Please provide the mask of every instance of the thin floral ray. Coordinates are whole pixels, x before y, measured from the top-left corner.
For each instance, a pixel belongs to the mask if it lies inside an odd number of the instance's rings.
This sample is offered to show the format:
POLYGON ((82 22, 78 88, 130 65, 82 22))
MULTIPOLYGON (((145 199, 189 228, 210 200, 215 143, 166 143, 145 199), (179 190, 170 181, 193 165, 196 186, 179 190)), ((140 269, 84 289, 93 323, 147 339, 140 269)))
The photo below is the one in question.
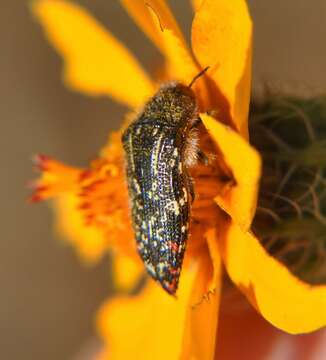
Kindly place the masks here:
POLYGON ((80 207, 81 200, 79 196, 80 186, 85 170, 69 166, 44 155, 38 155, 35 159, 35 163, 38 169, 42 171, 40 179, 37 180, 34 187, 34 193, 31 197, 31 201, 38 201, 46 199, 51 199, 51 207, 54 211, 56 220, 55 229, 59 236, 58 237, 64 238, 66 242, 74 247, 80 256, 85 262, 92 263, 96 261, 102 256, 106 249, 106 242, 104 234, 98 227, 87 224, 80 207))
POLYGON ((292 334, 307 333, 318 329, 326 325, 326 286, 312 286, 301 281, 289 272, 285 266, 269 255, 256 238, 249 232, 245 233, 236 223, 226 221, 220 224, 221 230, 221 253, 229 275, 232 280, 247 297, 250 302, 261 314, 267 320, 280 329, 292 334))
MULTIPOLYGON (((173 16, 165 1, 160 0, 142 1, 137 2, 126 0, 121 0, 124 6, 128 12, 135 21, 140 26, 147 36, 153 40, 154 44, 158 46, 166 59, 166 76, 170 79, 180 81, 185 84, 189 84, 193 78, 200 70, 193 57, 178 26, 176 21, 173 16)), ((200 102, 203 103, 202 99, 206 93, 206 88, 203 79, 199 79, 196 83, 194 87, 200 102)))
POLYGON ((195 15, 192 27, 192 47, 197 60, 202 67, 210 66, 208 74, 213 81, 211 85, 215 93, 215 101, 214 108, 220 109, 222 103, 223 105, 220 120, 227 121, 231 121, 236 128, 244 137, 248 138, 248 125, 247 121, 249 106, 251 79, 252 24, 247 5, 245 0, 204 0, 195 15))
POLYGON ((208 251, 202 253, 199 257, 198 271, 192 292, 189 313, 185 327, 184 346, 184 352, 182 358, 187 359, 193 359, 210 360, 214 359, 216 336, 217 332, 219 308, 221 292, 222 276, 222 270, 220 254, 216 237, 216 230, 212 228, 206 233, 206 237, 208 245, 208 251), (205 329, 205 336, 203 336, 203 329, 205 329))
POLYGON ((213 118, 206 114, 201 114, 201 118, 208 131, 218 147, 221 153, 223 160, 232 172, 233 180, 226 188, 223 193, 216 196, 215 201, 224 211, 228 213, 235 222, 240 225, 245 232, 250 228, 256 209, 259 185, 259 181, 261 173, 261 160, 259 155, 256 150, 249 145, 241 136, 230 128, 218 122, 213 118))
POLYGON ((162 41, 162 33, 161 29, 156 26, 156 19, 153 18, 150 12, 150 8, 154 9, 158 13, 160 17, 161 26, 164 28, 168 28, 179 38, 181 43, 186 44, 182 33, 166 1, 164 0, 140 0, 136 1, 132 0, 120 0, 121 3, 126 10, 130 16, 148 37, 157 47, 164 55, 165 49, 164 44, 162 41))
POLYGON ((80 199, 72 193, 68 192, 56 197, 51 203, 51 206, 55 214, 56 221, 54 226, 59 238, 63 238, 65 242, 66 242, 74 247, 81 259, 88 263, 93 263, 99 260, 107 250, 107 243, 103 231, 97 227, 85 223, 85 219, 81 211, 78 210, 80 199))
MULTIPOLYGON (((160 12, 160 8, 155 6, 154 2, 149 2, 148 12, 158 33, 160 33, 161 42, 164 47, 164 55, 166 59, 166 69, 169 79, 178 80, 188 85, 195 75, 197 75, 200 70, 184 40, 175 29, 174 27, 170 26, 170 22, 164 20, 165 14, 160 12)), ((203 87, 202 79, 195 83, 197 88, 200 84, 203 87)))
POLYGON ((182 273, 180 283, 177 299, 163 292, 161 288, 155 282, 150 279, 143 290, 137 296, 119 296, 107 301, 99 312, 97 321, 100 332, 105 341, 109 341, 108 346, 110 350, 110 360, 121 359, 140 359, 145 360, 158 359, 179 359, 182 352, 182 344, 189 300, 196 276, 196 271, 189 270, 182 273))
POLYGON ((36 202, 53 197, 61 193, 72 192, 76 190, 77 186, 76 186, 82 174, 83 170, 78 168, 72 167, 62 163, 47 156, 39 154, 40 155, 35 156, 34 161, 37 170, 41 171, 41 177, 37 181, 33 182, 32 187, 34 191, 30 201, 36 202))
POLYGON ((80 169, 68 166, 43 155, 36 157, 35 162, 37 167, 41 172, 41 176, 34 184, 34 193, 31 197, 31 201, 39 201, 44 199, 53 198, 53 207, 56 214, 57 223, 56 227, 60 229, 61 236, 66 238, 67 242, 75 246, 83 258, 89 252, 90 260, 100 257, 105 252, 114 248, 120 255, 129 256, 135 261, 139 261, 131 228, 128 204, 127 187, 124 181, 124 174, 121 145, 119 132, 111 133, 108 145, 103 149, 100 157, 92 162, 88 169, 80 169))
POLYGON ((49 41, 64 59, 64 79, 67 85, 73 89, 93 96, 108 95, 132 108, 142 105, 146 99, 152 95, 154 88, 151 81, 137 61, 129 51, 95 19, 89 15, 85 9, 71 2, 62 0, 35 0, 32 4, 32 10, 36 17, 43 27, 49 41))

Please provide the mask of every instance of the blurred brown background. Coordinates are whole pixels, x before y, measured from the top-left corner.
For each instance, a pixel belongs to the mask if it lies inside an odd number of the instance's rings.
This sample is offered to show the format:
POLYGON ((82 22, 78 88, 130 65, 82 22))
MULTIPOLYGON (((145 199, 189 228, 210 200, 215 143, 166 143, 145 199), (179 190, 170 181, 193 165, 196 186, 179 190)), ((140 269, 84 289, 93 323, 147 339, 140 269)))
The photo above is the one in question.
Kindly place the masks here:
MULTIPOLYGON (((105 261, 93 268, 82 267, 72 250, 56 240, 51 230, 51 213, 44 204, 33 206, 26 203, 27 191, 24 185, 34 176, 30 159, 35 152, 43 152, 76 165, 85 165, 96 153, 105 140, 109 130, 117 127, 124 109, 105 98, 89 98, 64 88, 60 80, 61 60, 44 39, 40 28, 31 17, 28 11, 28 1, 19 0, 1 0, 0 23, 1 50, 0 61, 1 80, 0 84, 1 98, 0 114, 1 124, 1 169, 0 184, 1 198, 0 285, 0 358, 7 360, 36 360, 40 359, 55 360, 76 359, 75 355, 94 335, 93 314, 109 292, 108 266, 105 261)), ((267 82, 279 89, 285 88, 298 92, 326 90, 326 2, 322 0, 278 0, 272 1, 250 0, 250 5, 255 24, 254 81, 255 89, 267 82)), ((118 1, 98 0, 80 0, 99 20, 110 28, 120 39, 128 44, 144 65, 149 66, 158 60, 158 55, 140 31, 135 31, 135 27, 120 7, 118 1)), ((191 11, 187 0, 170 0, 184 29, 189 29, 191 22, 191 11)))

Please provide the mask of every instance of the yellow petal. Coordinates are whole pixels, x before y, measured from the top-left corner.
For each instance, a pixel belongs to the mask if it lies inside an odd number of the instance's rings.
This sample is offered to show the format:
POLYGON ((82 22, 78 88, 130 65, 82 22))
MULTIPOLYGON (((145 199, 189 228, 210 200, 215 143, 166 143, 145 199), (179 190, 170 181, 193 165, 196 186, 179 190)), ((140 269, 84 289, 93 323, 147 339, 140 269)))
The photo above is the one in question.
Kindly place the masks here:
POLYGON ((220 123, 213 118, 205 114, 201 114, 201 118, 210 134, 216 143, 220 150, 224 160, 232 172, 235 182, 222 193, 215 198, 216 203, 231 216, 231 218, 245 230, 249 230, 256 208, 259 183, 261 172, 261 160, 259 154, 237 133, 230 128, 220 123))
POLYGON ((254 236, 248 232, 244 233, 238 225, 230 221, 229 225, 226 223, 220 225, 222 256, 226 266, 229 275, 232 280, 247 297, 254 307, 256 307, 263 317, 277 327, 286 332, 294 334, 310 332, 320 328, 326 325, 326 286, 314 286, 304 283, 291 274, 284 266, 275 259, 269 255, 254 236))
POLYGON ((203 0, 191 0, 192 6, 195 12, 196 11, 197 11, 203 2, 203 0))
POLYGON ((181 276, 177 299, 165 293, 159 285, 153 281, 149 280, 142 292, 138 295, 133 297, 117 297, 110 300, 103 306, 98 315, 98 327, 102 336, 108 344, 110 356, 109 360, 122 359, 156 360, 163 359, 179 359, 182 349, 182 342, 187 312, 187 308, 196 272, 194 271, 183 271, 181 276))
POLYGON ((140 279, 144 274, 144 266, 141 261, 129 256, 123 255, 125 254, 115 253, 113 259, 113 275, 115 287, 119 290, 125 291, 129 291, 133 290, 140 280, 140 279))
POLYGON ((157 27, 156 20, 152 16, 150 12, 150 7, 156 11, 159 15, 161 24, 163 28, 169 28, 183 43, 185 42, 181 31, 172 13, 165 0, 120 0, 120 1, 130 16, 135 22, 149 38, 157 47, 164 55, 164 45, 162 42, 162 38, 161 29, 157 27))
MULTIPOLYGON (((200 71, 194 60, 187 46, 183 36, 172 14, 165 1, 161 0, 142 0, 137 2, 130 0, 121 0, 121 1, 131 16, 142 29, 153 41, 161 50, 167 61, 167 69, 169 77, 173 80, 178 80, 186 84, 190 83, 191 79, 200 71)), ((198 86, 199 82, 195 84, 198 86)))
POLYGON ((192 359, 209 360, 214 359, 216 337, 217 333, 218 316, 221 290, 221 264, 220 253, 216 239, 216 232, 214 228, 207 232, 206 236, 209 248, 209 252, 202 254, 198 266, 198 272, 194 284, 191 297, 191 306, 188 310, 188 314, 186 326, 186 333, 184 339, 184 351, 182 359, 192 359))
POLYGON ((60 0, 35 0, 33 4, 32 10, 42 25, 50 42, 62 56, 65 62, 64 79, 68 86, 89 95, 108 95, 129 106, 134 107, 141 105, 153 92, 153 85, 139 64, 126 48, 119 42, 101 25, 81 7, 71 2, 60 0))
POLYGON ((52 203, 56 218, 55 228, 60 237, 75 247, 82 259, 88 262, 95 262, 104 254, 107 249, 105 238, 102 232, 97 227, 85 224, 85 219, 82 215, 82 213, 78 208, 80 199, 72 193, 67 192, 55 198, 52 203))
POLYGON ((204 0, 195 15, 192 27, 192 46, 197 59, 202 67, 210 66, 208 74, 222 95, 221 97, 216 89, 217 109, 224 113, 225 109, 221 109, 221 106, 226 107, 222 100, 222 96, 224 97, 228 106, 228 114, 230 118, 223 121, 232 119, 233 123, 243 136, 248 137, 248 129, 247 118, 248 114, 251 80, 252 24, 245 0, 204 0))

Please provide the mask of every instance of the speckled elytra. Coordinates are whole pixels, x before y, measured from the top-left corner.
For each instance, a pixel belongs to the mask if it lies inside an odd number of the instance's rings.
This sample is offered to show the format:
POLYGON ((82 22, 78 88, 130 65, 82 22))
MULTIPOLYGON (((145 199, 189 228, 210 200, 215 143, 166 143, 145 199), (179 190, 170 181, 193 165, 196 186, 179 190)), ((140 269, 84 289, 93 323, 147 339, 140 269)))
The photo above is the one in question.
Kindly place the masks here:
MULTIPOLYGON (((149 100, 140 114, 123 133, 122 139, 126 160, 126 169, 129 194, 131 205, 131 214, 138 251, 149 274, 170 294, 175 294, 177 289, 188 235, 191 204, 194 197, 192 181, 187 172, 187 168, 195 164, 199 155, 198 143, 197 126, 200 121, 197 103, 195 95, 191 88, 192 83, 188 86, 175 82, 164 84, 155 95, 149 100)), ((194 80, 203 73, 205 69, 194 80)))

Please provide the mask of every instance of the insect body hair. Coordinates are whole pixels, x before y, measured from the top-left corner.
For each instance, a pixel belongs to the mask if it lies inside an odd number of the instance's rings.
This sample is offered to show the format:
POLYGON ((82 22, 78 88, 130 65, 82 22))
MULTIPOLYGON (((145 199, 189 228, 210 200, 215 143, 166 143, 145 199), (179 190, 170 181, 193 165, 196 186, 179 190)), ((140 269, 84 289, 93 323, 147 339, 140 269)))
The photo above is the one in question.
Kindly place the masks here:
POLYGON ((196 128, 192 128, 187 135, 186 139, 185 140, 185 145, 183 151, 183 163, 184 163, 186 167, 190 167, 195 166, 198 160, 199 142, 198 130, 196 128))

